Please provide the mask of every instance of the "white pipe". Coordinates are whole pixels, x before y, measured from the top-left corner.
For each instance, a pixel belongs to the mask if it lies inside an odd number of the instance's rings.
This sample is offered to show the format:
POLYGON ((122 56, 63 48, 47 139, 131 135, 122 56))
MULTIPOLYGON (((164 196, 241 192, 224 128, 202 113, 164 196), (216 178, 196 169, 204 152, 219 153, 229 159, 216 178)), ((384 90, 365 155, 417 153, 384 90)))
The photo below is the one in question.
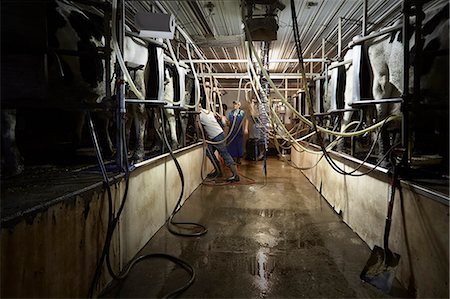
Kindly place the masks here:
POLYGON ((130 87, 133 92, 137 97, 138 98, 142 100, 146 100, 142 94, 136 87, 126 67, 121 50, 120 49, 117 40, 116 24, 117 6, 117 0, 113 0, 112 3, 112 41, 116 56, 119 63, 121 69, 130 87))
POLYGON ((362 26, 362 36, 366 36, 367 32, 367 0, 362 0, 363 2, 363 9, 362 26))
MULTIPOLYGON (((242 78, 246 79, 252 77, 247 73, 202 73, 204 74, 199 74, 199 77, 206 77, 213 76, 214 78, 223 79, 238 79, 242 78)), ((302 75, 298 73, 271 73, 270 76, 273 79, 293 79, 302 78, 302 75)), ((313 77, 319 75, 318 73, 307 73, 306 75, 310 77, 313 77)))
MULTIPOLYGON (((192 62, 195 63, 246 63, 249 61, 246 59, 193 59, 192 62)), ((269 61, 269 65, 271 63, 298 63, 298 59, 273 59, 269 61)), ((307 59, 309 58, 305 59, 304 58, 304 62, 329 62, 329 60, 327 59, 317 58, 313 58, 307 59)), ((188 60, 179 60, 182 62, 188 62, 188 60)))
MULTIPOLYGON (((239 88, 237 87, 221 87, 220 89, 224 91, 239 91, 239 88)), ((292 88, 278 88, 278 90, 285 91, 285 90, 290 91, 297 91, 300 89, 298 88, 294 88, 290 87, 292 88)), ((252 89, 248 88, 241 87, 240 89, 242 92, 245 91, 247 92, 251 90, 252 89)))
MULTIPOLYGON (((322 38, 322 59, 326 58, 325 57, 325 40, 326 39, 322 38)), ((325 69, 325 62, 322 62, 322 73, 325 69)))
POLYGON ((339 59, 341 57, 342 47, 342 17, 339 17, 338 22, 338 55, 339 59))

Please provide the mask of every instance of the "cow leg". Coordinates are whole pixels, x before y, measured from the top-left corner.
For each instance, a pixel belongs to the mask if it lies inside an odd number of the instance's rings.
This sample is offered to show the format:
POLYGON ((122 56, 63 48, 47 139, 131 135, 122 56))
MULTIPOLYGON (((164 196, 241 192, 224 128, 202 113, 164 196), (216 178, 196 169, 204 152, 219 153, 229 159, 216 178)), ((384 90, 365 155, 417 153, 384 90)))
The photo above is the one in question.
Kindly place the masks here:
POLYGON ((74 112, 73 116, 74 118, 74 126, 72 142, 73 144, 73 150, 74 152, 81 147, 83 138, 83 130, 85 122, 86 117, 86 113, 87 112, 84 111, 80 112, 74 112))
POLYGON ((16 142, 16 132, 15 134, 16 126, 16 110, 1 110, 1 134, 2 139, 1 148, 1 170, 2 176, 7 177, 14 176, 19 174, 23 172, 24 168, 23 159, 18 149, 16 142))
MULTIPOLYGON (((344 112, 340 122, 340 132, 344 132, 344 129, 347 124, 350 123, 351 118, 353 114, 353 112, 351 111, 348 111, 344 112)), ((345 147, 345 138, 339 138, 338 136, 339 140, 337 141, 336 150, 339 151, 343 151, 345 147)), ((346 103, 346 105, 345 109, 350 109, 348 108, 346 103)))
MULTIPOLYGON (((373 88, 372 92, 375 100, 377 100, 388 97, 391 93, 392 87, 391 83, 389 81, 389 71, 387 65, 383 64, 375 64, 375 68, 373 63, 372 65, 374 74, 373 83, 373 88)), ((384 126, 379 130, 381 130, 378 142, 379 148, 379 160, 383 158, 387 151, 389 147, 389 135, 386 126, 384 126)), ((377 104, 376 107, 377 113, 377 117, 378 121, 385 119, 388 115, 388 104, 377 104)), ((388 162, 385 158, 381 165, 382 166, 387 166, 388 162)))
MULTIPOLYGON (((134 162, 139 162, 143 160, 145 155, 144 142, 147 120, 146 113, 146 109, 144 104, 135 104, 134 107, 133 112, 135 128, 135 146, 134 153, 132 158, 134 162)), ((142 94, 145 99, 146 94, 145 81, 145 74, 143 70, 138 70, 135 74, 135 81, 136 87, 142 94)))
POLYGON ((148 118, 147 116, 149 127, 145 135, 146 135, 145 138, 147 146, 150 150, 150 152, 157 152, 161 151, 161 144, 160 146, 161 140, 160 135, 161 129, 161 125, 159 121, 160 118, 159 113, 159 109, 152 108, 148 108, 146 111, 148 114, 148 118))
POLYGON ((113 148, 113 144, 111 140, 109 129, 111 124, 110 120, 111 116, 110 112, 106 112, 102 111, 97 113, 98 131, 99 129, 98 133, 100 140, 100 145, 102 149, 102 152, 105 157, 109 159, 113 157, 114 153, 113 148))
POLYGON ((130 104, 130 105, 127 106, 126 120, 125 123, 125 140, 127 147, 127 155, 131 154, 130 153, 130 150, 131 128, 134 121, 134 114, 135 105, 130 104), (131 113, 130 111, 131 109, 131 113))
POLYGON ((134 120, 136 136, 135 146, 134 153, 132 158, 134 162, 139 162, 143 160, 145 155, 144 146, 144 142, 145 132, 147 122, 145 110, 147 108, 142 104, 138 104, 140 105, 135 105, 134 114, 134 120))
POLYGON ((188 114, 180 114, 180 118, 182 135, 181 138, 182 138, 181 142, 182 146, 186 146, 187 144, 186 136, 187 134, 187 129, 189 118, 188 114))
POLYGON ((173 109, 165 109, 165 111, 168 121, 170 131, 171 139, 171 147, 172 149, 176 149, 180 147, 179 146, 176 129, 176 118, 175 113, 173 109))

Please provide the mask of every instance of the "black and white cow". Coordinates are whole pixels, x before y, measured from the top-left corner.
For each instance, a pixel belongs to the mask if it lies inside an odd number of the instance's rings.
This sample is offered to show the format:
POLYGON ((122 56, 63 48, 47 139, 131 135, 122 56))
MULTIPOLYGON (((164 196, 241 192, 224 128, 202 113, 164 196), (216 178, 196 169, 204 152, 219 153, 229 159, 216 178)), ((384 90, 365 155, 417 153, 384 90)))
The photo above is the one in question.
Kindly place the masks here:
MULTIPOLYGON (((423 49, 426 59, 422 61, 421 80, 421 100, 410 107, 417 108, 411 113, 413 117, 410 123, 413 135, 416 154, 436 151, 443 156, 448 156, 448 65, 448 5, 427 13, 423 24, 424 45, 423 49), (430 109, 429 107, 438 104, 441 109, 430 109), (436 143, 440 141, 437 150, 436 143), (429 116, 433 110, 433 117, 429 116)), ((375 100, 400 97, 403 90, 403 43, 401 39, 401 32, 397 31, 365 42, 365 47, 368 58, 367 69, 363 71, 371 75, 371 97, 375 100)), ((378 144, 379 157, 383 157, 391 146, 399 141, 400 122, 392 122, 383 129, 378 144)), ((400 103, 391 104, 376 104, 376 120, 372 115, 370 105, 363 108, 367 117, 363 120, 369 125, 375 121, 379 121, 390 115, 400 115, 400 103)), ((344 109, 350 109, 353 101, 353 64, 347 64, 345 74, 344 109)), ((354 115, 354 111, 345 111, 341 123, 341 130, 348 124, 354 115)), ((414 33, 409 44, 412 57, 411 65, 414 65, 414 33)), ((353 60, 353 52, 351 47, 344 56, 344 61, 353 60)), ((410 76, 410 88, 413 84, 413 67, 410 76)), ((338 145, 338 149, 342 149, 343 141, 338 145)), ((368 82, 360 82, 365 85, 368 82)))
MULTIPOLYGON (((420 61, 414 61, 415 35, 410 38, 410 46, 411 64, 414 68, 415 63, 421 63, 420 83, 421 99, 412 103, 412 112, 415 116, 410 123, 412 131, 416 134, 414 142, 417 151, 429 142, 428 146, 433 146, 431 141, 447 140, 442 145, 445 149, 438 149, 439 154, 448 152, 448 108, 449 95, 448 91, 449 73, 449 61, 448 57, 449 51, 449 8, 448 4, 427 13, 423 23, 423 55, 420 61), (430 109, 428 113, 423 113, 427 108, 437 103, 441 103, 442 115, 428 115, 434 111, 430 109), (436 138, 428 138, 434 135, 436 138)), ((377 38, 369 44, 368 54, 373 76, 372 94, 375 100, 386 98, 399 97, 403 91, 403 44, 401 31, 390 35, 377 38)), ((400 104, 377 104, 377 111, 378 120, 393 114, 400 114, 400 104)), ((382 131, 380 142, 380 155, 385 154, 392 142, 389 136, 386 131, 382 131)), ((388 129, 395 131, 400 127, 399 122, 391 124, 388 129)), ((422 148, 424 152, 434 149, 422 148)), ((414 86, 411 80, 409 86, 414 86)), ((411 74, 410 79, 414 78, 411 74)))
MULTIPOLYGON (((79 110, 84 107, 100 106, 105 100, 107 84, 114 91, 114 77, 106 78, 105 65, 101 50, 111 46, 105 44, 103 16, 98 11, 85 6, 77 6, 74 2, 63 0, 57 0, 48 4, 47 11, 48 53, 48 83, 46 93, 50 103, 59 102, 65 102, 60 106, 75 107, 79 110)), ((18 174, 23 170, 23 163, 19 151, 15 145, 15 117, 14 110, 2 110, 2 173, 8 176, 18 174)), ((140 161, 144 156, 144 148, 143 143, 146 115, 143 105, 134 105, 130 107, 136 127, 136 142, 134 158, 140 161)), ((147 67, 148 55, 147 47, 126 36, 124 43, 124 58, 126 62, 147 67)), ((107 154, 112 153, 112 143, 109 133, 109 129, 112 118, 112 111, 108 113, 103 112, 97 114, 99 134, 102 139, 103 151, 107 154)), ((135 83, 139 91, 145 96, 145 68, 139 68, 135 74, 135 83)), ((78 119, 77 139, 81 139, 81 134, 84 121, 84 112, 81 112, 78 119)), ((23 86, 27 86, 29 82, 20 82, 21 78, 16 77, 9 80, 18 80, 23 86)), ((111 69, 113 70, 115 52, 111 56, 111 69)))

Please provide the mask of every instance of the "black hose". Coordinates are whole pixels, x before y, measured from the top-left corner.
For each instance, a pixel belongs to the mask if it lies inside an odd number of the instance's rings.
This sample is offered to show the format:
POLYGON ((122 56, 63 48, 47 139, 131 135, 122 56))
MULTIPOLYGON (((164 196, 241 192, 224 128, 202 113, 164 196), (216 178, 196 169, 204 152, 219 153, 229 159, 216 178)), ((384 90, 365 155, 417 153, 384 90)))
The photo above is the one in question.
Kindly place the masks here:
POLYGON ((181 189, 179 197, 173 211, 170 216, 167 225, 168 230, 173 234, 180 236, 193 237, 201 236, 207 233, 207 228, 200 224, 192 222, 174 222, 173 219, 176 214, 181 208, 181 203, 184 193, 184 185, 185 187, 184 175, 180 165, 176 157, 173 152, 168 140, 167 137, 165 126, 164 112, 161 107, 162 129, 163 133, 164 141, 174 162, 179 174, 181 182, 181 189), (198 232, 192 233, 183 233, 172 229, 171 225, 180 226, 180 225, 191 226, 192 228, 196 227, 200 227, 202 229, 198 232))
POLYGON ((168 254, 156 253, 140 256, 134 259, 129 263, 128 267, 122 270, 120 274, 116 274, 112 268, 110 257, 110 248, 112 236, 124 207, 127 199, 129 183, 129 169, 126 144, 125 140, 125 129, 122 125, 120 137, 123 138, 123 149, 125 161, 127 161, 125 169, 125 175, 126 185, 123 198, 117 214, 114 216, 112 205, 112 198, 111 189, 109 184, 109 180, 98 143, 96 133, 90 113, 88 113, 89 119, 89 126, 91 135, 94 145, 98 162, 102 173, 103 183, 107 191, 108 197, 108 221, 107 232, 101 256, 96 268, 88 293, 89 298, 93 297, 94 291, 101 273, 101 269, 104 261, 106 258, 107 268, 109 273, 113 278, 115 280, 124 280, 133 266, 137 263, 143 260, 156 257, 168 259, 185 269, 190 275, 189 281, 179 288, 164 296, 163 298, 175 297, 179 295, 185 290, 192 285, 195 279, 195 271, 188 263, 174 256, 168 254))
POLYGON ((93 124, 92 119, 90 112, 88 112, 90 134, 93 142, 96 154, 97 159, 100 167, 103 179, 103 187, 107 190, 108 202, 108 219, 107 232, 104 245, 102 251, 100 259, 96 267, 95 273, 88 292, 88 298, 93 298, 94 289, 100 276, 103 263, 106 256, 107 248, 106 244, 109 238, 111 225, 110 224, 113 216, 112 207, 112 196, 109 181, 98 142, 96 131, 93 124))

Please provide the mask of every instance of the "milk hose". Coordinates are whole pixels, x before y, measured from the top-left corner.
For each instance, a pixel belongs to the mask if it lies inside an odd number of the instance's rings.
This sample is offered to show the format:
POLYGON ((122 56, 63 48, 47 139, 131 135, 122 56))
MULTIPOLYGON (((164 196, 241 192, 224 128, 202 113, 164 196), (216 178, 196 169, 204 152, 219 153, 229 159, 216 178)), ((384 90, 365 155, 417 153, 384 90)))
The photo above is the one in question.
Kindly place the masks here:
MULTIPOLYGON (((108 199, 108 220, 107 231, 100 259, 99 259, 88 293, 88 297, 92 298, 94 294, 94 290, 98 282, 103 264, 106 258, 107 268, 109 273, 114 280, 123 280, 128 274, 131 269, 136 263, 149 258, 164 258, 169 260, 182 267, 190 276, 189 281, 179 288, 171 292, 163 297, 173 297, 179 295, 193 283, 195 278, 195 271, 188 263, 174 256, 160 253, 149 254, 137 257, 130 262, 127 267, 118 274, 116 274, 112 268, 110 257, 110 248, 113 234, 127 199, 129 180, 129 169, 128 162, 125 168, 125 188, 120 207, 116 215, 114 216, 111 189, 109 184, 109 180, 98 142, 97 136, 90 113, 88 113, 89 119, 89 126, 91 135, 96 153, 96 155, 101 171, 103 179, 103 184, 107 191, 108 199)), ((125 130, 123 125, 121 132, 121 138, 125 138, 125 130)), ((127 152, 126 142, 123 142, 125 156, 127 152)), ((129 161, 126 156, 124 160, 129 161)))

